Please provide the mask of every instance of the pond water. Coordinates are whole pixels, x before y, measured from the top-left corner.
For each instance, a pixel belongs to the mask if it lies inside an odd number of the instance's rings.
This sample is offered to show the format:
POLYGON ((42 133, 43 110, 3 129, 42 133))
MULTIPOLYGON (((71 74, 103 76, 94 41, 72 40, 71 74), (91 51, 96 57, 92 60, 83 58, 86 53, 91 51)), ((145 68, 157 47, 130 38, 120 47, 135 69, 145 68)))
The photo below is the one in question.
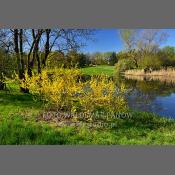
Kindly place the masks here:
POLYGON ((119 83, 124 83, 127 88, 127 95, 126 95, 129 107, 136 110, 142 111, 153 112, 161 116, 169 117, 171 118, 175 118, 175 76, 174 78, 164 77, 147 77, 131 76, 123 77, 117 78, 116 82, 119 83))

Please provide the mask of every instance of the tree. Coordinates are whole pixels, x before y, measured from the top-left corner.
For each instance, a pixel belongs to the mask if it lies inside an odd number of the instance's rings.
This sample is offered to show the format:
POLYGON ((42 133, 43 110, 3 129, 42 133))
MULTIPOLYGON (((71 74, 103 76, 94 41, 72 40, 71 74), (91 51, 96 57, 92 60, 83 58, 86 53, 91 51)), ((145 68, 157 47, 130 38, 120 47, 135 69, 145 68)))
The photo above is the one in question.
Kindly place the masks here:
POLYGON ((107 53, 95 52, 96 53, 92 53, 90 56, 91 63, 95 65, 103 65, 108 64, 109 56, 108 58, 107 53))
POLYGON ((44 45, 45 47, 45 55, 43 61, 42 59, 42 64, 45 68, 46 64, 46 62, 49 55, 52 51, 54 49, 56 49, 61 52, 65 52, 72 51, 72 50, 77 51, 82 47, 86 45, 86 41, 91 39, 94 32, 94 30, 84 29, 47 29, 45 30, 46 36, 46 41, 44 45))
POLYGON ((175 55, 175 48, 172 46, 166 46, 161 49, 161 50, 165 53, 170 57, 174 57, 175 55))
POLYGON ((4 90, 6 86, 5 79, 5 77, 12 78, 15 71, 17 71, 17 66, 16 57, 13 56, 15 55, 11 55, 5 50, 3 49, 5 48, 0 48, 0 90, 4 90))
POLYGON ((65 67, 70 67, 68 68, 73 67, 79 67, 79 64, 80 56, 76 51, 72 50, 73 51, 69 51, 66 56, 66 60, 65 67))
POLYGON ((136 69, 135 64, 132 59, 131 59, 125 58, 127 59, 120 59, 116 65, 115 67, 117 75, 118 74, 119 74, 127 70, 134 69, 135 67, 136 69))
POLYGON ((82 67, 80 68, 87 66, 89 63, 88 57, 84 54, 82 52, 79 57, 80 58, 79 61, 79 67, 82 67))
POLYGON ((66 52, 71 50, 75 50, 78 51, 81 47, 85 46, 86 41, 91 39, 92 36, 94 32, 94 30, 84 29, 63 29, 59 28, 57 29, 13 29, 15 30, 10 29, 6 29, 0 30, 0 45, 4 45, 2 46, 5 47, 9 50, 13 50, 16 54, 18 62, 18 68, 21 69, 23 60, 23 51, 24 47, 26 49, 26 53, 28 53, 28 72, 31 76, 31 71, 33 68, 35 62, 37 62, 38 69, 38 73, 40 73, 42 68, 46 66, 46 63, 50 53, 54 50, 57 50, 61 52, 66 52))
POLYGON ((138 67, 138 61, 140 57, 140 56, 136 50, 138 39, 138 30, 132 29, 122 29, 121 31, 120 29, 120 34, 123 41, 126 49, 127 57, 131 59, 135 62, 135 66, 138 67))
POLYGON ((165 42, 168 36, 167 33, 160 29, 143 29, 145 30, 141 30, 139 34, 137 35, 139 35, 137 43, 137 47, 139 51, 140 51, 144 54, 151 53, 156 53, 159 49, 160 45, 164 42, 165 42))
POLYGON ((115 52, 112 52, 112 53, 109 58, 109 65, 113 65, 111 66, 115 65, 115 62, 116 64, 118 60, 115 52))
POLYGON ((56 68, 64 66, 66 61, 66 54, 65 56, 64 52, 54 51, 50 53, 47 61, 47 65, 46 66, 50 68, 53 68, 58 67, 56 68))
POLYGON ((29 76, 32 76, 32 70, 33 70, 36 63, 37 63, 37 71, 40 75, 42 68, 46 67, 46 63, 52 51, 56 50, 59 52, 67 52, 71 50, 78 50, 83 46, 84 46, 87 40, 90 39, 94 31, 95 30, 79 29, 1 29, 0 32, 0 47, 3 48, 8 51, 8 53, 14 54, 14 52, 17 59, 14 59, 14 61, 17 60, 17 70, 19 78, 19 79, 23 79, 25 80, 24 74, 25 70, 25 65, 26 61, 25 60, 26 56, 24 54, 24 49, 27 54, 27 71, 29 76))
MULTIPOLYGON (((158 29, 142 29, 138 30, 128 29, 122 29, 121 31, 120 29, 120 34, 125 46, 127 54, 130 59, 134 60, 136 68, 137 66, 138 68, 138 62, 147 55, 149 54, 153 54, 158 53, 160 49, 159 48, 162 43, 165 42, 168 36, 167 33, 162 30, 158 29)), ((154 58, 153 56, 152 58, 154 58)))
POLYGON ((166 60, 165 66, 175 66, 175 48, 171 46, 167 46, 163 48, 162 47, 161 52, 166 60))
POLYGON ((148 54, 146 55, 140 60, 138 64, 139 64, 139 67, 142 68, 146 70, 149 69, 147 70, 151 69, 153 70, 160 69, 163 64, 164 63, 162 57, 161 59, 161 55, 155 54, 148 54))
POLYGON ((126 50, 129 51, 135 48, 135 46, 137 42, 137 30, 133 29, 121 29, 120 31, 120 35, 124 43, 126 50))

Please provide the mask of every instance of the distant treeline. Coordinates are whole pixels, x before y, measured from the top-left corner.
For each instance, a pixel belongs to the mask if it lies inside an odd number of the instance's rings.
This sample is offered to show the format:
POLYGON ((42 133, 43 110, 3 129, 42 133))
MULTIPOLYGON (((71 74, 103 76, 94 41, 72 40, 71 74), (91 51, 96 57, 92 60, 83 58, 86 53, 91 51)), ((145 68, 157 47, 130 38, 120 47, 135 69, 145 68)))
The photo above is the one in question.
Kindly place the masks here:
POLYGON ((145 71, 148 70, 154 70, 167 69, 168 67, 173 68, 175 68, 175 48, 171 46, 166 46, 154 52, 149 52, 143 53, 137 50, 123 51, 122 51, 117 54, 118 62, 116 65, 117 72, 122 72, 127 70, 136 69, 144 69, 145 71))
POLYGON ((70 51, 66 53, 56 51, 51 53, 47 63, 48 67, 52 67, 56 66, 58 67, 62 66, 67 67, 75 67, 75 66, 79 68, 96 65, 115 65, 116 62, 117 64, 117 57, 115 52, 108 52, 100 53, 102 52, 88 53, 79 53, 75 51, 70 51))
MULTIPOLYGON (((115 52, 108 52, 102 53, 98 52, 89 54, 89 53, 86 54, 77 52, 72 50, 67 52, 53 51, 49 54, 46 64, 47 68, 62 67, 68 68, 72 67, 76 67, 81 68, 89 66, 98 65, 116 65, 114 64, 118 62, 117 55, 115 52)), ((1 49, 0 52, 0 69, 1 77, 3 73, 6 76, 11 76, 15 70, 16 72, 18 67, 17 63, 17 59, 15 54, 5 52, 5 50, 1 49)), ((27 68, 28 60, 28 54, 24 52, 23 54, 24 66, 26 68, 27 68)), ((37 70, 37 60, 35 59, 33 63, 33 71, 37 70)), ((41 63, 44 58, 44 53, 40 52, 39 53, 41 59, 41 63)))
MULTIPOLYGON (((56 51, 52 51, 49 55, 46 64, 47 68, 62 67, 68 68, 72 67, 76 67, 81 68, 96 65, 116 65, 116 68, 119 72, 132 69, 151 69, 149 68, 156 70, 163 68, 171 67, 175 67, 175 48, 171 46, 167 46, 160 49, 155 52, 150 52, 143 54, 136 50, 125 51, 121 51, 117 53, 113 52, 104 52, 86 53, 82 53, 75 51, 69 51, 65 53, 64 52, 56 51)), ((17 72, 17 59, 15 54, 11 53, 7 53, 3 50, 1 48, 0 53, 0 69, 1 77, 3 73, 3 75, 8 76, 12 75, 16 70, 17 72)), ((28 54, 24 52, 23 56, 24 60, 24 67, 27 67, 28 61, 27 63, 28 54)), ((34 64, 33 69, 34 71, 37 70, 37 60, 34 60, 34 64)), ((39 54, 42 62, 42 59, 44 59, 44 53, 40 52, 39 54)))
POLYGON ((127 70, 134 69, 144 69, 144 71, 150 70, 148 71, 163 69, 167 69, 167 67, 175 67, 175 48, 171 46, 167 46, 163 48, 161 47, 167 39, 168 38, 168 34, 163 30, 159 29, 121 29, 120 32, 121 40, 122 38, 125 47, 124 47, 123 51, 122 51, 117 54, 118 62, 116 65, 116 69, 119 73, 127 70))

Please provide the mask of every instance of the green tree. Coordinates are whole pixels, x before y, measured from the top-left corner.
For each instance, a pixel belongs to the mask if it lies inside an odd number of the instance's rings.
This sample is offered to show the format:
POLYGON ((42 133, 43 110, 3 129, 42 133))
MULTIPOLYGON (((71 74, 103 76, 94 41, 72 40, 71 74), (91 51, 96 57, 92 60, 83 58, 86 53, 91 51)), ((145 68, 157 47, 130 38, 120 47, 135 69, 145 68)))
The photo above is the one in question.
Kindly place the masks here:
POLYGON ((89 63, 88 56, 82 53, 79 55, 79 67, 84 67, 88 65, 89 65, 89 63))
POLYGON ((162 47, 161 51, 164 56, 165 60, 166 58, 165 66, 175 66, 175 48, 171 46, 167 46, 163 48, 162 47))
POLYGON ((109 65, 113 65, 112 66, 116 64, 118 60, 115 52, 112 52, 109 58, 109 65))
POLYGON ((116 65, 115 69, 117 74, 119 74, 127 70, 134 69, 135 67, 136 69, 135 64, 132 59, 127 59, 129 58, 125 59, 120 59, 116 65))
POLYGON ((140 68, 147 69, 160 69, 163 65, 164 64, 163 60, 161 56, 157 54, 149 54, 145 55, 141 60, 140 58, 139 64, 138 62, 140 68))

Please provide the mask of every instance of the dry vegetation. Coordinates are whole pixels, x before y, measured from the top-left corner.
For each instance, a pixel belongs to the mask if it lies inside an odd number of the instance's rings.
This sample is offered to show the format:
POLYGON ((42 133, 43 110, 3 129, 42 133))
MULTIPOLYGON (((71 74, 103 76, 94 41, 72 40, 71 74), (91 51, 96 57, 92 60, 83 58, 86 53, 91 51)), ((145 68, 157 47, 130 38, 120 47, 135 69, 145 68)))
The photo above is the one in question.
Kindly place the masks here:
POLYGON ((142 76, 160 76, 171 77, 175 77, 175 69, 171 68, 167 68, 169 69, 154 70, 156 71, 149 71, 145 72, 144 69, 140 70, 136 70, 132 69, 134 70, 129 70, 125 71, 125 73, 123 74, 127 75, 142 76))

